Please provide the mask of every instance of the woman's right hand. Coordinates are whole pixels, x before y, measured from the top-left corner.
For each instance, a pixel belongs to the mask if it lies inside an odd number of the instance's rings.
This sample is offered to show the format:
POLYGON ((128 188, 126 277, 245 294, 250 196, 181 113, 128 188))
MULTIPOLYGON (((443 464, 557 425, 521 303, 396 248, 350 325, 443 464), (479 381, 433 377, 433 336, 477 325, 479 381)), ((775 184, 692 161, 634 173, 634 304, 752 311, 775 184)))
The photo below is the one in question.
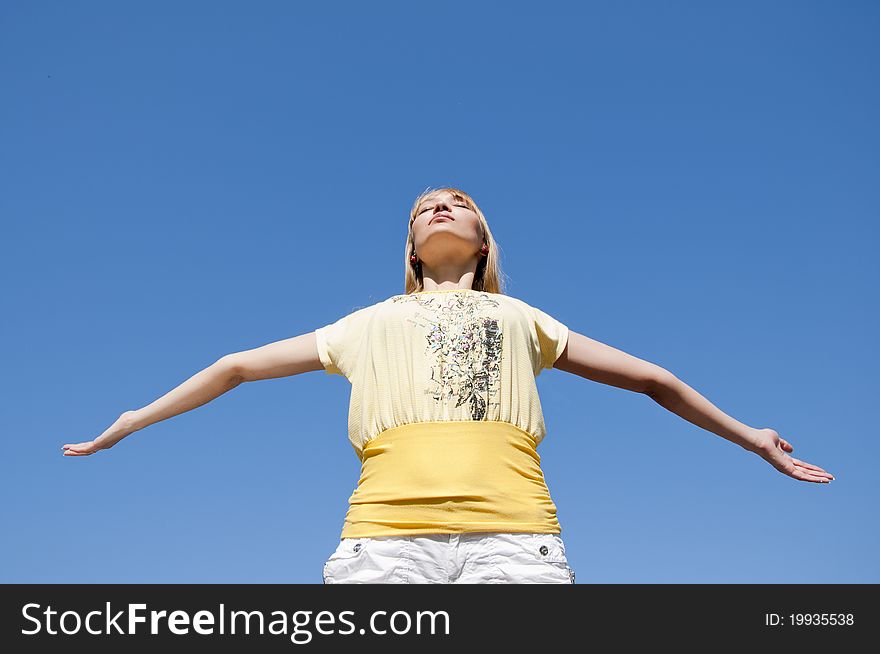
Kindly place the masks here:
POLYGON ((63 456, 85 456, 90 455, 100 450, 109 449, 118 442, 135 431, 132 426, 132 421, 133 411, 128 411, 123 414, 97 438, 93 440, 74 444, 63 444, 63 456))

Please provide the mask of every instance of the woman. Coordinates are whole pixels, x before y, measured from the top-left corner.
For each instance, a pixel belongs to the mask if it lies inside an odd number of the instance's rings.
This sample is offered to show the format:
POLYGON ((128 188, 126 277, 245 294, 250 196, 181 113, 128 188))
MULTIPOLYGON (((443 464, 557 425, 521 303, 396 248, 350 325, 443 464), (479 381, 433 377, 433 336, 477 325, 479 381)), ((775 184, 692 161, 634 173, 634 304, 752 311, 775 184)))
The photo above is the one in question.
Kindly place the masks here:
POLYGON ((803 481, 826 484, 834 477, 821 468, 791 457, 792 446, 771 429, 754 429, 730 417, 667 370, 579 334, 546 313, 502 292, 496 246, 483 213, 469 195, 451 187, 421 193, 411 210, 406 248, 405 293, 357 310, 313 332, 223 357, 147 407, 125 413, 96 440, 63 446, 64 456, 82 456, 106 449, 137 430, 204 404, 244 382, 321 370, 345 376, 352 384, 349 412, 349 439, 363 466, 358 486, 351 496, 339 544, 323 567, 324 583, 574 583, 553 502, 544 479, 536 449, 546 433, 535 379, 544 368, 557 368, 594 381, 645 394, 675 414, 762 457, 782 473, 803 481))

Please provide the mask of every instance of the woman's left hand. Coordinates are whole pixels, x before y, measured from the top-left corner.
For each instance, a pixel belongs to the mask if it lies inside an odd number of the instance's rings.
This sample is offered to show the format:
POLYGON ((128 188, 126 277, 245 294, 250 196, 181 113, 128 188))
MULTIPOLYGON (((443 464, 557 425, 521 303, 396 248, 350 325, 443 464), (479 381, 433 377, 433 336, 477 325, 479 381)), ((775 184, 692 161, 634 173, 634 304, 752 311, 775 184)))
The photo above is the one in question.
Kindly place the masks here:
POLYGON ((787 441, 781 438, 775 430, 767 428, 756 430, 756 436, 755 441, 749 449, 757 454, 767 461, 782 473, 799 480, 817 483, 827 483, 835 478, 832 474, 819 467, 792 457, 788 453, 793 452, 793 446, 787 441))

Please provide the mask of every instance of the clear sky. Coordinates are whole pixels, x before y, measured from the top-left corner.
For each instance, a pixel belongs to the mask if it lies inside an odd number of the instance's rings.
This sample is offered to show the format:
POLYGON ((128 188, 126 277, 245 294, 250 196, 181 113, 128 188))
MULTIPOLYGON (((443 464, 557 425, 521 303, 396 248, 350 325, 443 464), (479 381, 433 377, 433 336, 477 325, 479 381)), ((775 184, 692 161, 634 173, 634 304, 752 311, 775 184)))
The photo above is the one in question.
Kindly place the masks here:
POLYGON ((90 457, 64 458, 61 445, 95 438, 124 411, 145 406, 223 355, 315 330, 358 308, 402 292, 407 212, 421 190, 449 185, 467 190, 482 208, 500 245, 508 292, 566 322, 571 329, 663 366, 744 424, 777 429, 799 457, 837 476, 825 486, 793 480, 749 452, 662 409, 649 398, 550 369, 538 378, 548 436, 538 449, 577 583, 880 582, 878 523, 877 339, 880 5, 871 1, 603 2, 16 2, 0 4, 0 215, 2 222, 3 345, 0 582, 321 582, 321 566, 335 548, 360 466, 346 434, 349 383, 322 371, 245 384, 198 409, 147 428, 90 457))

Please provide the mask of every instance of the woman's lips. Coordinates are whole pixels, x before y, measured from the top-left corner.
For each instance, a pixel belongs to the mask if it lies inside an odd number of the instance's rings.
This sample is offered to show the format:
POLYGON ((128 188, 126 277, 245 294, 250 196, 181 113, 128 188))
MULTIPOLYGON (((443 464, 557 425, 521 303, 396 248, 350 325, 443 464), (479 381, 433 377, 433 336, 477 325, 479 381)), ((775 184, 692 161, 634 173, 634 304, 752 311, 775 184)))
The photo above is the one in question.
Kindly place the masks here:
POLYGON ((454 220, 454 219, 448 216, 443 215, 439 215, 433 218, 432 217, 431 223, 438 221, 450 221, 454 220))

